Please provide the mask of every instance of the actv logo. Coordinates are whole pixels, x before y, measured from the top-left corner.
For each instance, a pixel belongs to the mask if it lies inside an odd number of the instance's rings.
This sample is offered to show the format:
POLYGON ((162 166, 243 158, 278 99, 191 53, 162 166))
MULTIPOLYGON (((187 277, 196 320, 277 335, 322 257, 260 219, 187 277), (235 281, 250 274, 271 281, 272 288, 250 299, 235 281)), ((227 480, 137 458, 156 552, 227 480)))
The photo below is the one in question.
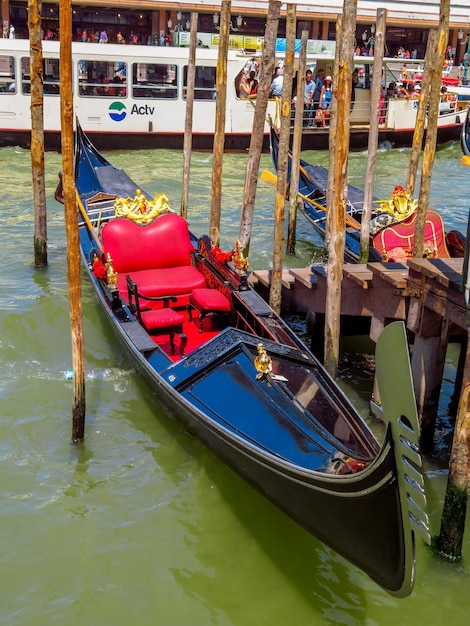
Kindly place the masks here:
POLYGON ((112 103, 109 108, 109 115, 112 120, 117 122, 121 122, 125 119, 127 114, 125 105, 121 102, 117 101, 112 103))
MULTIPOLYGON (((125 119, 127 115, 127 111, 125 106, 121 101, 116 101, 111 104, 109 108, 109 115, 112 120, 117 122, 121 122, 125 119)), ((139 105, 134 104, 130 112, 130 115, 153 115, 156 108, 148 105, 137 106, 139 105)))

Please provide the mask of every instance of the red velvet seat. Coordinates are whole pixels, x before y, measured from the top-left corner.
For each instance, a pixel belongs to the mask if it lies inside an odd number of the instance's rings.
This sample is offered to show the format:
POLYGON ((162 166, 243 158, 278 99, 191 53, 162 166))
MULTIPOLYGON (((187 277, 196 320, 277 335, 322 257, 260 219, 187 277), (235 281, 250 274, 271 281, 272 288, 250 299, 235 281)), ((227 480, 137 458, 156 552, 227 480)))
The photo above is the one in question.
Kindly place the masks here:
POLYGON ((169 335, 172 352, 174 351, 174 335, 178 334, 180 338, 180 353, 183 357, 185 348, 187 344, 187 338, 183 331, 184 314, 169 307, 169 301, 177 302, 176 296, 168 297, 152 297, 144 296, 138 291, 137 284, 127 275, 128 298, 130 310, 135 312, 137 320, 145 327, 150 334, 156 336, 165 335, 169 335), (164 307, 155 309, 148 308, 152 302, 157 302, 162 300, 164 307))
POLYGON ((216 289, 202 288, 197 288, 192 291, 190 298, 189 314, 191 319, 191 314, 193 308, 199 311, 199 332, 202 332, 203 328, 203 320, 206 315, 221 312, 228 313, 231 309, 231 304, 228 298, 216 289))
MULTIPOLYGON (((373 238, 373 247, 381 253, 384 260, 406 262, 406 258, 411 258, 413 254, 416 224, 418 213, 414 212, 410 217, 405 220, 385 227, 376 234, 373 238)), ((444 226, 441 216, 435 212, 428 209, 424 230, 424 244, 425 256, 428 258, 449 258, 450 255, 446 245, 444 226)))
POLYGON ((132 280, 138 284, 140 293, 146 296, 188 296, 193 289, 205 287, 205 278, 194 265, 194 246, 191 241, 186 220, 177 214, 163 214, 148 225, 140 225, 126 218, 117 218, 104 225, 102 232, 105 257, 110 254, 114 271, 118 273, 118 287, 121 297, 125 299, 127 292, 126 275, 130 275, 132 280))
MULTIPOLYGON (((206 283, 203 275, 192 265, 176 267, 144 270, 129 273, 132 280, 138 283, 140 293, 144 296, 168 296, 169 294, 177 296, 190 294, 193 289, 197 288, 204 287, 206 283)), ((118 274, 118 289, 123 296, 127 292, 126 275, 118 274)))

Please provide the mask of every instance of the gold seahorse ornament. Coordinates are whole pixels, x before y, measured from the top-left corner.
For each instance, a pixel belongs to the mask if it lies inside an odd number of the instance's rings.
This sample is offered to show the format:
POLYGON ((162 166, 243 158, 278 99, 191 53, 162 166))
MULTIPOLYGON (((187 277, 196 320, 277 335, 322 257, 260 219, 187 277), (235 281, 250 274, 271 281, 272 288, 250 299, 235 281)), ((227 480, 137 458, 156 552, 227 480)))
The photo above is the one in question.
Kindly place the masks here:
POLYGON ((405 191, 403 187, 398 185, 394 189, 389 199, 383 200, 379 200, 379 209, 385 213, 391 213, 396 223, 404 220, 411 216, 416 211, 418 204, 418 200, 413 200, 410 194, 405 191))
POLYGON ((166 195, 162 193, 156 195, 153 201, 147 199, 140 189, 136 189, 136 193, 134 198, 117 198, 114 203, 115 217, 125 217, 134 221, 140 224, 148 223, 160 215, 163 211, 171 212, 169 201, 166 195))
POLYGON ((241 244, 238 239, 236 242, 234 253, 233 251, 232 261, 235 268, 239 274, 246 274, 247 270, 248 270, 249 262, 248 258, 244 256, 241 244))

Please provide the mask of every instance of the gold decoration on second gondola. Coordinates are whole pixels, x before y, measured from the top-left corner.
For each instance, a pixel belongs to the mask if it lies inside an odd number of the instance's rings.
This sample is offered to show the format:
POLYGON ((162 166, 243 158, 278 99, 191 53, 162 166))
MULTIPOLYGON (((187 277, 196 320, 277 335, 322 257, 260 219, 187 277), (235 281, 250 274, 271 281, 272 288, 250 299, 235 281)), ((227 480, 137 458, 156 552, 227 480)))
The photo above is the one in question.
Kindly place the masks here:
POLYGON ((413 200, 410 194, 406 192, 402 186, 398 185, 394 189, 389 199, 383 200, 379 200, 379 207, 381 211, 392 214, 396 221, 401 221, 406 219, 412 215, 416 211, 418 204, 418 200, 413 200))
POLYGON ((416 211, 418 204, 418 200, 413 200, 410 194, 405 192, 404 188, 399 185, 397 185, 389 198, 385 200, 378 200, 379 207, 374 212, 379 214, 371 221, 370 228, 370 234, 374 236, 387 227, 403 221, 410 217, 416 211))
POLYGON ((140 224, 144 224, 149 222, 158 217, 161 213, 166 211, 171 212, 168 197, 162 193, 155 196, 153 200, 147 199, 140 189, 136 189, 136 195, 132 198, 117 198, 114 203, 115 217, 125 217, 134 221, 140 224))

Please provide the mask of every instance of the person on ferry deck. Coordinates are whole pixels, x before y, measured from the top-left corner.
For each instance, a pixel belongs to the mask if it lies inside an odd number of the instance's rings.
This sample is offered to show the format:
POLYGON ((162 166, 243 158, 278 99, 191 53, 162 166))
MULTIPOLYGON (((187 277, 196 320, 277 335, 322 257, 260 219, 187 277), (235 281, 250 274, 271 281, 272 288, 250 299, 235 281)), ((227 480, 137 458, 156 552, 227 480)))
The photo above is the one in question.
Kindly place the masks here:
POLYGON ((250 87, 250 95, 255 95, 257 94, 258 86, 258 81, 256 78, 256 74, 255 70, 251 70, 248 77, 248 83, 250 87))
POLYGON ((359 85, 359 69, 355 68, 352 73, 352 83, 351 100, 351 104, 350 111, 352 112, 354 106, 356 93, 356 89, 359 85))
POLYGON ((241 98, 246 98, 250 95, 251 89, 251 87, 248 81, 248 78, 245 72, 243 71, 240 78, 240 81, 238 89, 240 99, 241 98))
POLYGON ((319 108, 319 104, 321 92, 324 82, 325 70, 320 68, 318 71, 316 80, 315 81, 315 89, 313 94, 312 103, 312 110, 315 111, 319 108))
POLYGON ((270 97, 282 96, 283 78, 283 71, 280 67, 276 68, 275 76, 271 82, 270 93, 270 97))
POLYGON ((331 108, 332 92, 332 80, 331 76, 327 76, 325 79, 320 98, 320 108, 325 110, 325 109, 329 110, 331 108))
POLYGON ((326 120, 328 120, 330 116, 331 103, 332 99, 332 77, 328 75, 325 79, 321 92, 319 104, 319 108, 315 115, 316 122, 321 122, 322 127, 326 127, 326 120))
POLYGON ((306 122, 308 126, 312 126, 313 106, 313 96, 315 92, 315 83, 313 79, 313 75, 312 70, 308 69, 305 76, 304 99, 304 113, 303 115, 304 123, 306 122))

